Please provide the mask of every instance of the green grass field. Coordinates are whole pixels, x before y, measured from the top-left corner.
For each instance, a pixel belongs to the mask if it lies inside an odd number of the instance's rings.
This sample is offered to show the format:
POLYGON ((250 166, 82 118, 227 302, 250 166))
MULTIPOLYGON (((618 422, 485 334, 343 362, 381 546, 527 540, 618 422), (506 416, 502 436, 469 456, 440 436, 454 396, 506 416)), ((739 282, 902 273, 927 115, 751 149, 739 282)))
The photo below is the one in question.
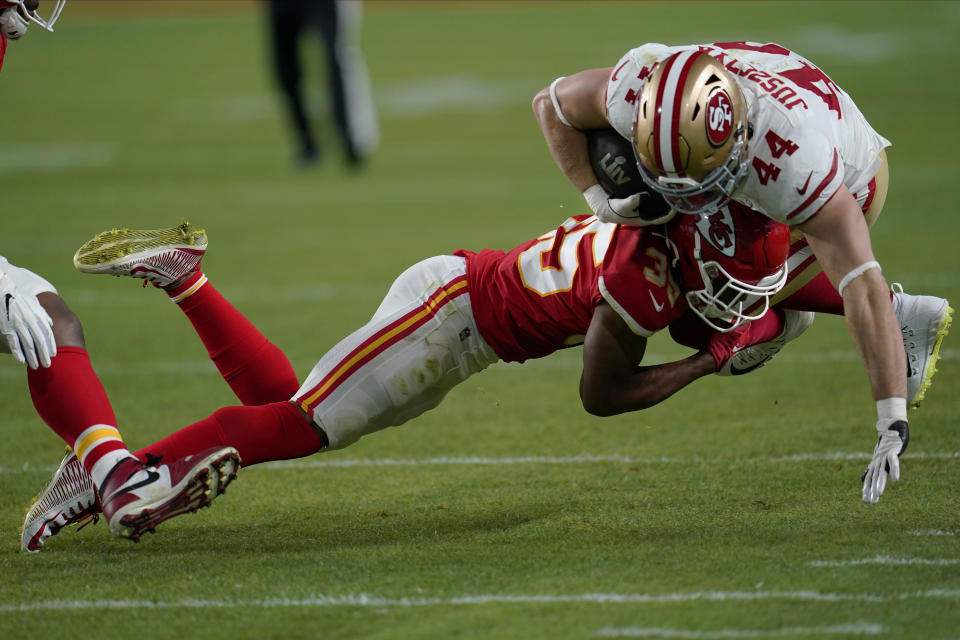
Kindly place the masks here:
MULTIPOLYGON (((959 342, 948 337, 938 375, 924 405, 911 415, 912 439, 901 480, 873 507, 860 502, 859 477, 874 446, 874 409, 865 374, 841 317, 819 317, 812 330, 763 370, 739 379, 706 378, 657 408, 605 420, 586 415, 578 400, 579 349, 521 366, 497 365, 456 389, 440 408, 401 428, 371 436, 343 451, 246 469, 212 508, 167 522, 137 545, 111 536, 104 523, 57 536, 40 555, 19 552, 19 529, 25 509, 58 462, 63 445, 34 414, 21 365, 0 356, 0 637, 287 638, 899 638, 945 640, 960 637, 959 342)), ((418 259, 462 248, 513 247, 587 208, 553 165, 530 110, 532 95, 559 75, 614 63, 628 48, 650 40, 672 43, 744 40, 779 42, 813 59, 849 92, 877 129, 893 141, 891 194, 872 237, 886 277, 914 293, 934 293, 960 302, 956 249, 960 227, 954 191, 960 171, 960 89, 953 66, 960 55, 960 2, 636 3, 606 2, 367 3, 363 41, 380 113, 383 146, 365 172, 349 173, 330 134, 326 162, 315 171, 295 171, 289 136, 270 77, 261 4, 142 2, 87 3, 70 0, 54 35, 34 30, 9 48, 0 83, 0 254, 49 278, 84 322, 87 343, 129 445, 135 449, 235 401, 180 313, 160 293, 131 281, 79 275, 71 255, 92 233, 118 225, 153 228, 189 220, 208 228, 212 245, 204 264, 209 278, 289 356, 302 377, 325 350, 369 318, 395 275, 418 259)), ((309 62, 318 119, 326 119, 320 51, 309 62)), ((648 349, 651 361, 671 359, 687 352, 658 335, 648 349)))

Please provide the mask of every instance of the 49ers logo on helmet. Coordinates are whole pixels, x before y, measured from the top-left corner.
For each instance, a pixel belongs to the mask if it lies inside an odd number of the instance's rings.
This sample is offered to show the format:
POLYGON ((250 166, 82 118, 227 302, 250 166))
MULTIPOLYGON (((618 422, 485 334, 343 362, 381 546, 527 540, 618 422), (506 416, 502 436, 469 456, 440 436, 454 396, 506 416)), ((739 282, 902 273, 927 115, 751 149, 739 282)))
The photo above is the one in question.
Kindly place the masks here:
POLYGON ((708 139, 712 146, 720 147, 727 141, 731 134, 733 127, 732 120, 733 116, 731 99, 724 90, 718 90, 712 94, 708 101, 705 122, 708 139))

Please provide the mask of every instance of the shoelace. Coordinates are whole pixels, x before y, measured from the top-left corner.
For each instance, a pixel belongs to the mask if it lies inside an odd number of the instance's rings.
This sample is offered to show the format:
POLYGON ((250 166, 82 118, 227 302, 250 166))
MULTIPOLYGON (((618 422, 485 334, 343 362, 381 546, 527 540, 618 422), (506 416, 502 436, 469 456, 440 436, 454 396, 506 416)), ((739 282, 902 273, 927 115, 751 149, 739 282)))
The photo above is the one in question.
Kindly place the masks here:
POLYGON ((76 521, 77 526, 77 531, 82 529, 91 524, 95 524, 99 521, 100 517, 100 512, 89 512, 76 521))

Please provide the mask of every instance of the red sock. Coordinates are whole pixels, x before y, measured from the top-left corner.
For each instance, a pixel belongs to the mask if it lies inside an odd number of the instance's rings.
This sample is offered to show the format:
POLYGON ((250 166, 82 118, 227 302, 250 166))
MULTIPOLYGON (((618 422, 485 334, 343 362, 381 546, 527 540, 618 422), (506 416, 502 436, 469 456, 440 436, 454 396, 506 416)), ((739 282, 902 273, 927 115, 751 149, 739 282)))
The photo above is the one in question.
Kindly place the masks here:
POLYGON ((209 283, 200 271, 175 288, 167 291, 168 296, 175 301, 189 319, 224 379, 244 405, 259 405, 291 399, 300 386, 290 362, 282 351, 270 342, 232 305, 209 283))
POLYGON ((843 299, 829 281, 825 273, 821 272, 795 293, 779 303, 778 307, 802 311, 809 311, 839 315, 844 315, 843 299))
POLYGON ((325 446, 323 441, 296 407, 287 400, 259 406, 227 407, 219 409, 209 417, 182 429, 134 454, 146 463, 146 455, 163 456, 165 460, 174 460, 216 446, 231 446, 237 449, 244 467, 261 462, 302 457, 315 453, 325 446))
POLYGON ((41 419, 70 446, 74 448, 88 473, 98 461, 111 451, 126 451, 116 426, 117 421, 106 393, 91 365, 88 353, 83 348, 64 346, 59 348, 49 368, 28 369, 28 385, 34 405, 41 419))

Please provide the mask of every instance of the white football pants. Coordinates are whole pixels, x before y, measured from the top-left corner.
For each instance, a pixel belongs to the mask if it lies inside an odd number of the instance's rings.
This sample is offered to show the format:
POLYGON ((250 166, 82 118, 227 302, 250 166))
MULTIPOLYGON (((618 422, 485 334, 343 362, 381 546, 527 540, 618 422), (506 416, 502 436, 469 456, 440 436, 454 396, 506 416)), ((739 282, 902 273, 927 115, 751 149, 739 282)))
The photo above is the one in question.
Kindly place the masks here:
POLYGON ((345 447, 365 435, 390 426, 398 426, 438 405, 451 388, 500 359, 479 334, 471 309, 466 277, 466 260, 455 256, 436 256, 412 266, 397 278, 371 320, 328 351, 315 366, 292 401, 305 411, 328 436, 330 450, 345 447))

